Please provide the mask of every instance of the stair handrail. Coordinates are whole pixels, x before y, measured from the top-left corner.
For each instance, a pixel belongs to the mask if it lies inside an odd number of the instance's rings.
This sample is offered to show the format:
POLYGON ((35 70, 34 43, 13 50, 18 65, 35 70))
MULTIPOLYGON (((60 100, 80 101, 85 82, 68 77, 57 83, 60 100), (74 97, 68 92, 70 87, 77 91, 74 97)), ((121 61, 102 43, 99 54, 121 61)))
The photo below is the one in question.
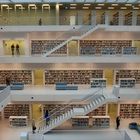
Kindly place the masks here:
MULTIPOLYGON (((78 38, 80 38, 81 37, 92 29, 94 29, 92 28, 96 26, 94 25, 90 25, 87 31, 81 33, 81 35, 77 36, 78 35, 73 35, 67 39, 63 41, 63 42, 51 49, 49 51, 53 50, 55 48, 60 45, 64 43, 64 46, 67 42, 67 40, 71 40, 77 37, 78 38)), ((80 32, 80 29, 83 29, 83 25, 81 25, 81 27, 77 29, 72 29, 73 31, 74 32, 79 30, 80 32)), ((59 37, 63 35, 64 34, 60 34, 59 37)), ((47 56, 45 55, 47 52, 42 56, 46 56, 45 57, 47 56)), ((57 36, 56 39, 57 40, 59 40, 57 36)), ((85 26, 85 25, 84 24, 84 26, 85 26)), ((73 27, 74 27, 74 26, 73 25, 73 27)), ((62 45, 62 47, 63 47, 63 46, 62 45)))
MULTIPOLYGON (((53 116, 57 113, 65 109, 70 106, 73 102, 85 102, 89 100, 90 100, 97 95, 100 95, 96 93, 100 92, 98 91, 102 91, 102 95, 103 93, 103 89, 101 86, 101 88, 94 92, 95 93, 89 94, 83 98, 81 99, 74 99, 68 102, 67 105, 59 110, 55 111, 54 113, 49 116, 38 122, 38 127, 39 125, 39 124, 47 120, 48 119, 52 120, 49 118, 53 118, 51 117, 53 116)), ((39 127, 39 129, 40 129, 40 128, 39 127)))

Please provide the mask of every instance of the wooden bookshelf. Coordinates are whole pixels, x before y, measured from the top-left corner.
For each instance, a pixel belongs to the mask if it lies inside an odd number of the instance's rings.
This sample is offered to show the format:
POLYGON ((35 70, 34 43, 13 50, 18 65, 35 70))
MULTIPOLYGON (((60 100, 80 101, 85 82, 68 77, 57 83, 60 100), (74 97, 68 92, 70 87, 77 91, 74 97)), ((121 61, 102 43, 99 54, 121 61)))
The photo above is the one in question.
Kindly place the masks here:
POLYGON ((126 55, 136 55, 137 53, 137 47, 123 47, 123 54, 126 55))
POLYGON ((140 70, 116 70, 116 75, 115 73, 116 77, 115 75, 116 83, 117 84, 119 84, 119 79, 122 78, 134 78, 136 80, 136 84, 140 84, 140 70))
POLYGON ((134 88, 135 86, 136 81, 135 78, 119 78, 119 86, 122 88, 134 88))
POLYGON ((89 116, 77 116, 75 117, 74 117, 70 120, 72 120, 72 126, 75 127, 81 127, 79 128, 84 127, 89 127, 89 116))
POLYGON ((111 24, 112 25, 119 25, 119 12, 116 12, 113 16, 113 18, 111 24))
POLYGON ((130 40, 80 40, 79 47, 80 45, 80 55, 118 55, 123 54, 122 49, 126 47, 132 47, 132 41, 130 40))
POLYGON ((93 78, 103 78, 103 70, 45 70, 45 82, 46 86, 48 84, 54 84, 58 82, 66 82, 68 84, 90 84, 90 79, 93 78))
POLYGON ((23 127, 28 126, 28 117, 26 116, 10 116, 9 118, 9 122, 11 127, 23 127))
POLYGON ((109 128, 110 126, 110 117, 108 116, 94 116, 92 117, 93 121, 92 124, 93 122, 93 128, 109 128))
POLYGON ((137 21, 136 25, 140 25, 140 14, 138 15, 137 16, 137 21))
POLYGON ((89 116, 105 116, 106 114, 106 104, 105 104, 101 106, 87 114, 89 116))
POLYGON ((130 12, 126 14, 125 17, 124 21, 124 25, 132 25, 132 12, 130 12))
POLYGON ((29 119, 30 117, 30 113, 29 104, 8 104, 4 109, 4 118, 9 118, 11 116, 28 116, 29 119))
POLYGON ((120 104, 120 108, 119 113, 121 118, 133 118, 131 119, 136 118, 140 118, 140 104, 120 104))
POLYGON ((11 83, 14 82, 23 82, 25 84, 32 84, 32 71, 30 70, 0 70, 0 84, 6 84, 6 80, 5 80, 7 76, 11 78, 11 83))
POLYGON ((90 79, 91 83, 91 88, 97 88, 102 87, 106 87, 106 83, 107 83, 105 78, 92 78, 90 79))
MULTIPOLYGON (((51 50, 57 46, 65 41, 66 40, 32 40, 31 43, 31 54, 34 55, 38 55, 45 54, 46 52, 51 50)), ((67 45, 65 45, 51 54, 55 55, 57 54, 58 55, 66 55, 67 53, 67 45)))

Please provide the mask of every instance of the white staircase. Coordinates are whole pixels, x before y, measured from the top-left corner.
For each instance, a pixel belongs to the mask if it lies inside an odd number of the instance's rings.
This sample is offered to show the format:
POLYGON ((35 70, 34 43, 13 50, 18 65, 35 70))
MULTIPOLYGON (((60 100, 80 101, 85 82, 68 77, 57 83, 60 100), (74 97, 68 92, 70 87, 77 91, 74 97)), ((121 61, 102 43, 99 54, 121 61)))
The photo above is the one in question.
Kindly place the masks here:
MULTIPOLYGON (((80 36, 72 36, 65 41, 60 44, 49 51, 44 54, 43 56, 47 57, 48 56, 52 53, 64 46, 64 45, 70 41, 75 40, 79 40, 85 37, 91 33, 96 30, 101 26, 99 25, 95 26, 92 26, 89 28, 87 32, 82 33, 82 35, 80 36)), ((83 28, 84 28, 84 27, 83 26, 83 28)), ((80 29, 79 28, 79 30, 80 30, 80 29)))
POLYGON ((0 91, 0 111, 2 111, 5 106, 10 102, 10 86, 9 86, 4 89, 0 91))
MULTIPOLYGON (((46 119, 43 119, 43 120, 39 122, 39 128, 38 132, 44 134, 45 134, 49 131, 60 125, 67 120, 73 117, 81 115, 85 115, 92 111, 100 106, 101 106, 109 101, 110 102, 114 102, 118 100, 118 98, 113 94, 110 95, 102 92, 104 91, 101 89, 92 94, 87 96, 83 99, 79 101, 78 100, 79 104, 83 103, 83 106, 81 107, 70 107, 71 104, 73 104, 73 101, 71 102, 63 108, 62 107, 59 111, 57 108, 57 111, 48 117, 50 118, 49 122, 46 126, 46 119), (58 112, 62 111, 63 109, 64 113, 60 115, 55 116, 58 112)), ((118 92, 120 91, 118 90, 117 90, 118 92)))

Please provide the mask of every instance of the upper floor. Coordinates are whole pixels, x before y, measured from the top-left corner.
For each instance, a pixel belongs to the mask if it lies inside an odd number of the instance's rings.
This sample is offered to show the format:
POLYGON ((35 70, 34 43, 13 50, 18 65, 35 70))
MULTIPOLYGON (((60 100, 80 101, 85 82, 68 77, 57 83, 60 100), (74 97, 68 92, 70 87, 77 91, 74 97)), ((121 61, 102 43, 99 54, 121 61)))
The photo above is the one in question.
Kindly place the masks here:
POLYGON ((104 1, 97 1, 94 3, 90 3, 92 2, 86 3, 72 3, 68 2, 68 3, 64 2, 60 3, 25 3, 17 4, 13 2, 14 3, 9 3, 1 4, 0 7, 1 11, 0 12, 1 19, 0 17, 0 25, 5 25, 3 26, 10 25, 95 25, 99 24, 114 25, 140 25, 140 7, 139 3, 129 3, 129 1, 128 0, 126 4, 124 0, 123 2, 125 3, 117 3, 115 0, 115 3, 103 3, 99 3, 104 1))

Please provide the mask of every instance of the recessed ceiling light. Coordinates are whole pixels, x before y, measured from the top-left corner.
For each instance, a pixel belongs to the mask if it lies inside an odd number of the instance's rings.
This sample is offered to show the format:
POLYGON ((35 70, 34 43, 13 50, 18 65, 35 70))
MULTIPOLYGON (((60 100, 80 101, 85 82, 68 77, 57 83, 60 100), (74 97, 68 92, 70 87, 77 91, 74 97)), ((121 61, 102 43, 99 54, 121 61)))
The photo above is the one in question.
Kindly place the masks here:
POLYGON ((114 9, 114 7, 108 7, 108 9, 114 9))
POLYGON ((134 7, 132 8, 138 10, 140 8, 138 7, 134 7))
POLYGON ((8 7, 5 9, 9 10, 14 9, 12 7, 8 7))
POLYGON ((83 7, 83 9, 89 9, 89 7, 83 7))
POLYGON ((125 4, 125 6, 132 6, 132 4, 125 4))
POLYGON ((84 6, 90 6, 92 4, 84 4, 84 6))
POLYGON ((127 7, 122 7, 119 9, 127 9, 127 7))
POLYGON ((95 9, 102 9, 102 7, 95 7, 95 9))
POLYGON ((62 6, 64 4, 59 4, 59 6, 62 6))
POLYGON ((70 9, 76 9, 76 7, 70 7, 70 9))
POLYGON ((118 6, 118 4, 112 4, 112 6, 118 6))
POLYGON ((78 4, 69 4, 72 6, 76 6, 78 4))
POLYGON ((98 6, 104 6, 104 4, 98 4, 98 6))

